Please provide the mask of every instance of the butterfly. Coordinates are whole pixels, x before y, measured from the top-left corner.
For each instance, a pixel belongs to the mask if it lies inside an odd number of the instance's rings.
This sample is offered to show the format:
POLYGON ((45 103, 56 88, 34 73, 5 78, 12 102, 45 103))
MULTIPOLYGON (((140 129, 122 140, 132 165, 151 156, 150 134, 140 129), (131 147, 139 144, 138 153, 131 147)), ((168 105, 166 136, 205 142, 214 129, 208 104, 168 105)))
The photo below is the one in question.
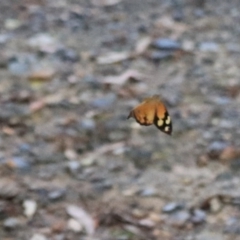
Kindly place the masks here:
POLYGON ((141 125, 145 125, 146 126, 154 124, 156 127, 165 133, 169 135, 171 135, 172 129, 172 124, 171 119, 165 106, 161 100, 160 99, 158 95, 153 96, 145 99, 142 103, 137 106, 132 110, 130 112, 128 119, 132 117, 141 125))

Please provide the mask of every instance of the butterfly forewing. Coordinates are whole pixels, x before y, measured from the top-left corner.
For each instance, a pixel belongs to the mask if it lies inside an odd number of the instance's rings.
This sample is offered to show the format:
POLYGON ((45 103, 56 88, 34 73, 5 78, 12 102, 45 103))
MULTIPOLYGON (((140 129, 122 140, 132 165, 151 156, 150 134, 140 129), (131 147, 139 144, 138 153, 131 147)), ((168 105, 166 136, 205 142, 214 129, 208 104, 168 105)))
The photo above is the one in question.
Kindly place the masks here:
POLYGON ((147 101, 144 101, 144 102, 135 108, 131 111, 129 117, 134 117, 139 124, 142 125, 149 125, 153 124, 155 116, 155 111, 154 104, 147 101))

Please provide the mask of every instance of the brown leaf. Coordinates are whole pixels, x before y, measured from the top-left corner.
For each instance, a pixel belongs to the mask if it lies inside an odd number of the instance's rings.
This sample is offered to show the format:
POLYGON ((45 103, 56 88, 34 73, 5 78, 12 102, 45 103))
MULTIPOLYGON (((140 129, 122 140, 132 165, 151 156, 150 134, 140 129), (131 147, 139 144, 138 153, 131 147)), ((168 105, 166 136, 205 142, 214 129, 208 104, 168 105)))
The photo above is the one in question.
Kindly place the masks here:
POLYGON ((45 69, 43 70, 38 70, 34 71, 28 76, 28 80, 31 81, 49 81, 54 77, 55 73, 56 72, 52 69, 45 69))
POLYGON ((240 152, 234 147, 232 146, 227 146, 222 152, 220 155, 220 160, 224 163, 226 163, 238 157, 239 157, 240 152))
POLYGON ((36 112, 40 110, 46 106, 46 102, 42 99, 35 101, 31 103, 29 107, 31 112, 34 113, 32 112, 36 112))
POLYGON ((135 49, 135 54, 138 55, 142 55, 147 49, 151 43, 152 39, 149 37, 143 37, 145 38, 141 38, 137 43, 135 49))

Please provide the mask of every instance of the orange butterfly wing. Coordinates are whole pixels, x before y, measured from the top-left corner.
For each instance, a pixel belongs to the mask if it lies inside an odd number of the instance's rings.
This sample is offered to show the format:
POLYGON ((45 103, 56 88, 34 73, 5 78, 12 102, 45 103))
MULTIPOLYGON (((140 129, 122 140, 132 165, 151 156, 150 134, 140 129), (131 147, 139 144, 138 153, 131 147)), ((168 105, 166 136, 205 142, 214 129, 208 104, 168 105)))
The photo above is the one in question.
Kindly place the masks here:
POLYGON ((128 117, 128 118, 133 117, 135 118, 137 122, 141 125, 143 125, 147 126, 153 124, 155 115, 155 106, 154 102, 150 102, 146 100, 143 103, 133 109, 130 113, 128 117))
POLYGON ((168 113, 166 108, 157 95, 153 95, 155 96, 148 98, 144 100, 144 102, 139 105, 132 110, 127 118, 134 117, 139 124, 142 125, 149 126, 147 125, 155 124, 156 127, 165 133, 170 135, 172 131, 172 126, 171 119, 168 113))
POLYGON ((156 107, 156 112, 154 120, 154 123, 156 127, 165 133, 171 135, 172 131, 172 122, 167 110, 164 104, 159 100, 159 101, 156 107))

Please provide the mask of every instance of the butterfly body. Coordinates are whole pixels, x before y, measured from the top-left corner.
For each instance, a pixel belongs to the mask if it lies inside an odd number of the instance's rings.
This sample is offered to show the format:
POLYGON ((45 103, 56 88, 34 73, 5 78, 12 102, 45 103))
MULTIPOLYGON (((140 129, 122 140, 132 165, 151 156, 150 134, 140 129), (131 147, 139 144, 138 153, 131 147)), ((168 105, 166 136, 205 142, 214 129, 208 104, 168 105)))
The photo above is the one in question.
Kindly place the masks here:
POLYGON ((172 126, 171 119, 165 106, 156 94, 153 97, 147 98, 140 104, 131 111, 128 117, 129 118, 133 117, 140 125, 148 126, 153 124, 159 129, 165 133, 171 135, 172 130, 172 126))

